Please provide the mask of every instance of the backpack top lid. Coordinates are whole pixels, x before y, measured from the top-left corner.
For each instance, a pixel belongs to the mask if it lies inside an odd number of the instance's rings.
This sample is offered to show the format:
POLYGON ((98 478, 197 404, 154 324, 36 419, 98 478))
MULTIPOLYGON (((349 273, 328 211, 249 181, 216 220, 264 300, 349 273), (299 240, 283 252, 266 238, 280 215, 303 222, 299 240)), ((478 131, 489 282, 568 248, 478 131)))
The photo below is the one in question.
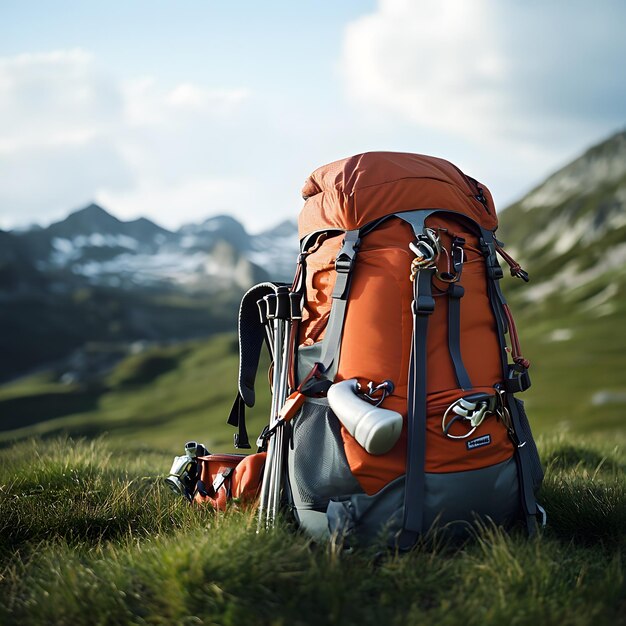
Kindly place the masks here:
POLYGON ((497 229, 497 217, 494 203, 490 192, 484 185, 467 176, 451 163, 443 159, 418 154, 391 152, 368 152, 330 163, 315 170, 305 182, 302 192, 305 203, 299 217, 299 235, 301 239, 312 232, 329 229, 354 230, 386 215, 418 209, 445 209, 464 214, 473 219, 486 229, 493 230, 497 229))

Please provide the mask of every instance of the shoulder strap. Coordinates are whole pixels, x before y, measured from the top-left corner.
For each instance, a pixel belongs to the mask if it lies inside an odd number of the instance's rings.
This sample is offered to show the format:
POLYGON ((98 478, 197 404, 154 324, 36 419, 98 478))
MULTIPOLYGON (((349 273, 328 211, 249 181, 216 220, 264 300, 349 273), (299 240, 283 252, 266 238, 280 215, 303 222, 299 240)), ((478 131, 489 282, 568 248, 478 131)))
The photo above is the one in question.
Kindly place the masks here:
POLYGON ((245 406, 252 407, 255 403, 255 391, 254 386, 263 342, 266 338, 265 323, 257 303, 263 300, 264 296, 275 293, 282 283, 264 282, 254 286, 245 293, 240 304, 238 323, 239 362, 238 383, 238 392, 233 404, 227 423, 238 428, 238 432, 234 435, 234 447, 239 448, 251 448, 245 422, 245 406))

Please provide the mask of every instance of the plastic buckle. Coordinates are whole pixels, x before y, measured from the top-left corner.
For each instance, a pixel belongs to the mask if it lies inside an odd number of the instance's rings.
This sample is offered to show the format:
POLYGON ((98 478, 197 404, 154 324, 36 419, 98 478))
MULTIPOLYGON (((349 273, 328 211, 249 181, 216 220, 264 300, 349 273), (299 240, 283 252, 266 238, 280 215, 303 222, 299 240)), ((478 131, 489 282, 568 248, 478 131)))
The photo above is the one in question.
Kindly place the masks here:
POLYGON ((523 392, 531 386, 531 379, 528 370, 522 366, 517 364, 509 364, 509 368, 507 378, 505 381, 504 385, 506 392, 511 394, 523 392))
POLYGON ((250 449, 251 447, 247 438, 245 438, 245 441, 241 441, 241 438, 239 433, 235 433, 234 436, 234 447, 238 449, 250 449))
POLYGON ((270 431, 269 425, 266 424, 262 431, 257 439, 256 444, 259 452, 266 450, 267 441, 269 437, 269 429, 270 431))
POLYGON ((356 255, 356 251, 358 247, 359 241, 358 238, 351 248, 346 246, 345 241, 342 248, 336 258, 335 263, 335 268, 336 272, 345 274, 350 272, 354 263, 354 259, 356 255))
POLYGON ((502 279, 504 275, 502 268, 498 265, 492 265, 487 267, 487 270, 489 278, 496 280, 502 279))

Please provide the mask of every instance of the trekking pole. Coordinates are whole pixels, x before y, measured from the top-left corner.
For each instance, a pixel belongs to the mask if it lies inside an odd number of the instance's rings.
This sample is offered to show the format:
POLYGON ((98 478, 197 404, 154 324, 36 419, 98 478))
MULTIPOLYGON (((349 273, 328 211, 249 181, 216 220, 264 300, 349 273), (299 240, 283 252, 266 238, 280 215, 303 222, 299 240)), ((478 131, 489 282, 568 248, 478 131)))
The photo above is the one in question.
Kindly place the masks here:
POLYGON ((282 486, 284 459, 284 439, 283 424, 279 422, 279 413, 285 402, 288 392, 288 379, 290 363, 290 350, 291 338, 290 327, 291 311, 289 290, 285 287, 279 287, 276 294, 271 294, 266 297, 268 304, 268 319, 274 323, 273 342, 274 364, 272 382, 272 398, 270 420, 270 435, 268 441, 266 468, 263 479, 259 508, 258 528, 273 526, 279 510, 282 486))
MULTIPOLYGON (((259 501, 258 516, 258 525, 257 532, 266 526, 266 520, 264 519, 267 514, 269 493, 270 475, 272 473, 274 444, 273 437, 270 435, 267 440, 266 460, 259 501)), ((282 356, 282 350, 277 349, 277 335, 275 331, 270 333, 272 340, 273 373, 272 378, 272 391, 269 424, 270 430, 273 425, 274 417, 277 411, 277 379, 276 377, 279 366, 279 360, 282 356)), ((265 305, 263 308, 268 322, 268 329, 270 325, 274 326, 277 306, 277 299, 276 294, 269 294, 263 298, 265 305)))
POLYGON ((280 366, 275 373, 277 402, 272 425, 274 429, 272 462, 269 483, 268 505, 266 523, 268 527, 273 527, 279 510, 283 475, 284 443, 284 426, 279 421, 279 413, 285 402, 288 391, 289 351, 289 332, 290 310, 289 290, 285 287, 279 287, 277 291, 277 303, 276 316, 274 321, 275 333, 279 338, 276 342, 276 350, 280 350, 280 366))

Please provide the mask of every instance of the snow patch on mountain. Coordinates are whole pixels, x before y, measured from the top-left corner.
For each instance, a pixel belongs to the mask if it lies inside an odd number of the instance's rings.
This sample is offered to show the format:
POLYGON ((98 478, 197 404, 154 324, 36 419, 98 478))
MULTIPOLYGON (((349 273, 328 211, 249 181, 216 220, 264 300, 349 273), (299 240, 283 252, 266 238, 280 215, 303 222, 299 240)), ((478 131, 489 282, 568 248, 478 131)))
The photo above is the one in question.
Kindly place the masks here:
POLYGON ((560 205, 575 195, 582 195, 602 185, 617 182, 626 175, 626 131, 614 136, 610 141, 591 149, 575 161, 551 176, 541 185, 525 197, 520 203, 520 209, 527 211, 540 207, 552 207, 560 205))
MULTIPOLYGON (((604 254, 602 258, 590 268, 582 268, 577 261, 572 261, 566 265, 550 279, 525 289, 521 297, 528 302, 539 302, 552 295, 559 292, 567 293, 589 283, 607 272, 623 270, 626 265, 626 242, 614 246, 604 254)), ((614 295, 609 292, 605 292, 604 297, 614 295)))

